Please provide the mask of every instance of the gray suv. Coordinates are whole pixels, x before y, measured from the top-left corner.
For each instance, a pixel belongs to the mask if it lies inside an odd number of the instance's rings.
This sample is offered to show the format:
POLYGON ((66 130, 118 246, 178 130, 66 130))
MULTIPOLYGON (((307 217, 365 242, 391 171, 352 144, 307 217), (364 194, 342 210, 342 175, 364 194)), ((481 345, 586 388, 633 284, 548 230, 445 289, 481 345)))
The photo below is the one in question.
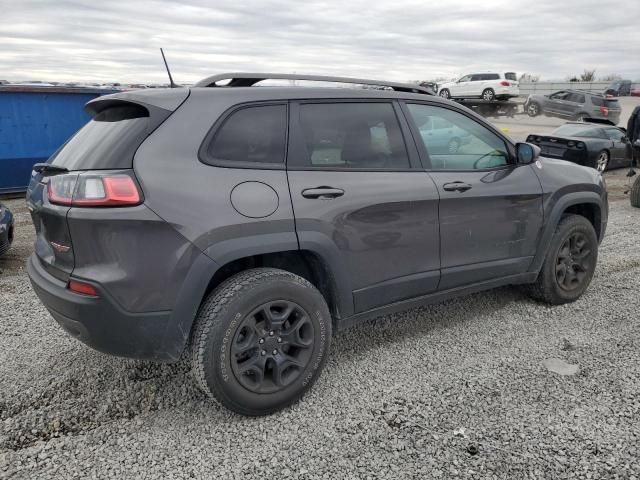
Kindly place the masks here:
POLYGON ((580 90, 560 90, 549 95, 535 94, 529 95, 523 107, 529 116, 534 117, 541 114, 580 121, 584 121, 588 118, 592 118, 608 120, 616 124, 620 121, 621 107, 617 99, 607 98, 602 95, 580 90))
POLYGON ((284 75, 234 74, 207 78, 192 88, 133 91, 95 98, 85 108, 94 118, 44 164, 36 164, 26 198, 38 236, 27 266, 34 290, 57 322, 69 333, 99 351, 115 355, 169 362, 189 358, 197 382, 206 393, 234 411, 249 415, 269 414, 297 400, 316 381, 326 361, 333 332, 367 319, 460 295, 511 284, 526 284, 533 297, 554 305, 576 300, 590 284, 609 210, 604 182, 596 170, 559 160, 539 159, 539 147, 512 141, 472 111, 418 86, 354 79, 284 75), (382 87, 377 89, 284 87, 259 87, 259 81, 272 78, 345 82, 382 87), (465 138, 449 149, 452 139, 465 138))

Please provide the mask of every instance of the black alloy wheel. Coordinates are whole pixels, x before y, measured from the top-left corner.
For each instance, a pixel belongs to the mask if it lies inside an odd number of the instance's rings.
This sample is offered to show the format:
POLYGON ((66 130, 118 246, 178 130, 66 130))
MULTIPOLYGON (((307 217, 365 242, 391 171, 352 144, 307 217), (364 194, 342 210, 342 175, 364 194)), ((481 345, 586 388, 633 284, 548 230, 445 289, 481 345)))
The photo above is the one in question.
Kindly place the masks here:
POLYGON ((296 381, 311 361, 314 341, 314 329, 309 315, 300 305, 288 300, 277 300, 263 304, 254 310, 242 320, 232 341, 231 348, 231 363, 233 372, 237 380, 247 389, 256 393, 273 393, 281 390, 296 381))
POLYGON ((593 250, 588 239, 584 233, 576 231, 567 238, 559 249, 556 262, 556 280, 561 289, 568 291, 573 291, 582 287, 585 280, 593 267, 593 250))

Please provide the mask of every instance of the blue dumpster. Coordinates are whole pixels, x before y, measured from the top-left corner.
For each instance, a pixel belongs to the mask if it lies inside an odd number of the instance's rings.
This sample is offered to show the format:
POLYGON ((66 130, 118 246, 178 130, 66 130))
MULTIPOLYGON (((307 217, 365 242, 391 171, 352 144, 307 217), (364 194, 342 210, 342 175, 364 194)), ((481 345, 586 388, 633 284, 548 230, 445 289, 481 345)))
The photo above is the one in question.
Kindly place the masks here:
POLYGON ((28 184, 33 164, 46 161, 51 154, 91 118, 82 108, 86 102, 98 96, 113 93, 115 90, 63 87, 39 87, 12 85, 0 86, 0 194, 25 191, 28 184))

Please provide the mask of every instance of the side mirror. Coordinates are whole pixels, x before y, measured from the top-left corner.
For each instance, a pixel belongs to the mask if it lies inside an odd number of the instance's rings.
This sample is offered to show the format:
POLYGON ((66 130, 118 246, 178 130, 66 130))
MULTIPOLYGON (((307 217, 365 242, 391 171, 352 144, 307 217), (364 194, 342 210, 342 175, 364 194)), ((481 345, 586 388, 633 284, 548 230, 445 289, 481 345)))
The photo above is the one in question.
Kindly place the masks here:
POLYGON ((620 141, 623 143, 629 143, 629 140, 627 136, 622 136, 624 137, 621 137, 620 141))
POLYGON ((541 150, 538 146, 527 143, 521 142, 516 144, 516 148, 517 160, 518 164, 524 164, 522 165, 530 164, 536 161, 540 157, 541 150))

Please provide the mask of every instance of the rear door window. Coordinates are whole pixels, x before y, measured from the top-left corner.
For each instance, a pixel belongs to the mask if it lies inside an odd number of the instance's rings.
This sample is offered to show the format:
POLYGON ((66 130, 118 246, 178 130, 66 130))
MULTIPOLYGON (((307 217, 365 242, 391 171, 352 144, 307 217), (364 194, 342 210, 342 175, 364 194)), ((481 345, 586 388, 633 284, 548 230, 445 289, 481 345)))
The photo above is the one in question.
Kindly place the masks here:
POLYGON ((241 108, 230 114, 216 132, 206 151, 204 158, 205 163, 227 166, 242 166, 283 165, 285 154, 287 111, 286 104, 278 105, 261 105, 241 108))
POLYGON ((297 155, 289 159, 289 166, 311 167, 333 169, 375 169, 402 170, 410 168, 409 159, 399 123, 391 103, 348 103, 317 103, 301 104, 299 108, 300 144, 297 155))
POLYGON ((483 74, 482 77, 483 77, 482 80, 496 80, 500 79, 499 74, 483 74))

